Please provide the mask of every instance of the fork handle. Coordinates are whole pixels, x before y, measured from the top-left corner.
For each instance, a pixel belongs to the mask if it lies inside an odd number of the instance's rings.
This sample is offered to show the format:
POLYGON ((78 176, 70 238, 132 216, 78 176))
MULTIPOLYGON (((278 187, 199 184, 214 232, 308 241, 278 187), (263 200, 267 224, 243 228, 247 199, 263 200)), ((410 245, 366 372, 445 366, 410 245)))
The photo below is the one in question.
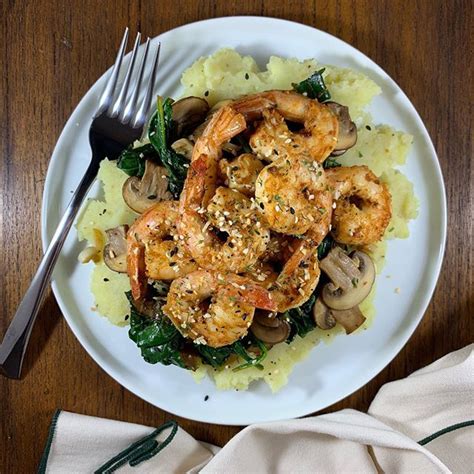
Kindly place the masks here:
POLYGON ((65 240, 72 225, 83 200, 98 173, 99 161, 93 158, 71 199, 61 219, 49 245, 40 263, 37 271, 15 314, 7 330, 3 341, 0 347, 0 373, 10 378, 20 379, 22 364, 31 332, 43 298, 44 293, 48 285, 52 272, 65 240))

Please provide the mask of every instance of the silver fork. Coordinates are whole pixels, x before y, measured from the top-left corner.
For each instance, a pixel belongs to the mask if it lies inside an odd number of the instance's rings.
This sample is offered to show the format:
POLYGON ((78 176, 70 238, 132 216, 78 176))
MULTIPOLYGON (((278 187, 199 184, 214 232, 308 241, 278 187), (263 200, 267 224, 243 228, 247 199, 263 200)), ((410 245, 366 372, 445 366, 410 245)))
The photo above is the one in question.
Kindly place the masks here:
POLYGON ((144 99, 138 105, 145 67, 150 45, 150 39, 147 40, 139 68, 133 78, 138 49, 140 45, 141 35, 137 34, 130 60, 121 88, 116 87, 128 39, 128 27, 122 39, 116 60, 99 101, 98 108, 90 128, 89 137, 92 154, 92 159, 65 212, 40 263, 37 271, 7 330, 0 348, 0 373, 11 378, 20 378, 22 364, 31 331, 40 307, 41 301, 50 279, 55 264, 71 226, 84 198, 97 175, 101 160, 105 158, 116 159, 123 150, 134 141, 141 137, 151 103, 159 57, 160 45, 156 49, 149 78, 144 91, 144 99))

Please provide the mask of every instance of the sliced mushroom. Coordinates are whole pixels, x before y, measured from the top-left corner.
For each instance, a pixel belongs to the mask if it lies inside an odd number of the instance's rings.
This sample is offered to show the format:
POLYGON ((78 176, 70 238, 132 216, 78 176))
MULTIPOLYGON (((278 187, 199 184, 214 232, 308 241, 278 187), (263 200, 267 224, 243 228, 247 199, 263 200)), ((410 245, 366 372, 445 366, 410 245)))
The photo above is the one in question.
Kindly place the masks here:
POLYGON ((273 327, 274 326, 266 326, 261 324, 256 320, 254 320, 250 328, 251 332, 260 340, 265 343, 270 344, 276 344, 285 341, 289 337, 290 333, 290 326, 288 322, 284 320, 278 318, 274 318, 274 322, 278 321, 278 325, 273 327))
POLYGON ((172 104, 172 119, 175 124, 175 132, 177 137, 181 137, 191 131, 204 121, 209 110, 209 106, 206 100, 194 96, 190 96, 179 100, 172 104))
POLYGON ((223 144, 222 149, 225 153, 226 152, 235 157, 239 155, 242 148, 241 146, 230 142, 226 142, 228 143, 223 144))
POLYGON ((126 255, 127 257, 127 246, 126 237, 128 230, 128 225, 119 225, 121 226, 106 230, 107 242, 104 248, 104 263, 112 270, 121 273, 125 273, 127 270, 126 255))
POLYGON ((350 334, 360 327, 364 323, 366 319, 360 310, 359 306, 356 306, 347 310, 330 310, 334 318, 340 325, 344 327, 346 334, 350 334))
POLYGON ((254 319, 253 321, 263 326, 275 328, 280 326, 280 320, 276 317, 278 313, 262 310, 257 309, 255 312, 254 319))
POLYGON ((360 310, 359 305, 346 310, 334 310, 325 305, 321 299, 318 299, 313 308, 313 316, 318 327, 325 330, 333 328, 338 323, 344 328, 347 334, 351 334, 364 323, 366 319, 360 310))
POLYGON ((153 205, 163 200, 172 199, 172 195, 168 190, 167 172, 165 168, 157 165, 151 160, 146 160, 144 175, 140 178, 135 176, 127 179, 122 188, 122 192, 123 198, 126 203, 131 209, 140 214, 144 212, 153 205))
POLYGON ((328 105, 332 112, 337 116, 339 124, 339 130, 337 143, 335 148, 332 153, 333 156, 338 156, 343 154, 350 148, 356 144, 357 140, 357 128, 355 124, 351 119, 348 107, 342 105, 335 102, 327 102, 324 104, 328 105))
POLYGON ((203 133, 209 122, 209 120, 205 120, 205 121, 198 125, 190 134, 188 138, 192 141, 195 142, 203 133))
POLYGON ((190 161, 191 161, 192 158, 192 154, 194 145, 192 141, 187 138, 180 138, 171 145, 171 147, 175 152, 180 154, 190 161))
POLYGON ((349 257, 340 247, 336 246, 329 253, 320 263, 320 267, 328 276, 332 282, 325 285, 322 291, 322 298, 325 304, 333 309, 340 310, 346 310, 358 305, 367 297, 373 285, 375 278, 375 267, 370 257, 366 254, 360 251, 354 251, 349 257))
POLYGON ((318 299, 313 307, 313 317, 316 324, 319 328, 326 330, 331 329, 336 326, 336 320, 333 315, 330 309, 324 304, 320 298, 318 299))

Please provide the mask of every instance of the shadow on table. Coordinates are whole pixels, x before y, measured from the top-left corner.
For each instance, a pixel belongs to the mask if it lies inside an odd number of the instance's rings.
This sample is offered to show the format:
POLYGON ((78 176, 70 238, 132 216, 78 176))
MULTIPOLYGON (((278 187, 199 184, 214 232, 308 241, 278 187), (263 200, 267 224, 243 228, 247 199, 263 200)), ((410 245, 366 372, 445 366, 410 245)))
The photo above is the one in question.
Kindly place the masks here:
POLYGON ((25 379, 36 364, 46 347, 48 341, 59 322, 62 316, 58 306, 50 289, 47 295, 43 302, 31 334, 23 365, 21 380, 25 379))

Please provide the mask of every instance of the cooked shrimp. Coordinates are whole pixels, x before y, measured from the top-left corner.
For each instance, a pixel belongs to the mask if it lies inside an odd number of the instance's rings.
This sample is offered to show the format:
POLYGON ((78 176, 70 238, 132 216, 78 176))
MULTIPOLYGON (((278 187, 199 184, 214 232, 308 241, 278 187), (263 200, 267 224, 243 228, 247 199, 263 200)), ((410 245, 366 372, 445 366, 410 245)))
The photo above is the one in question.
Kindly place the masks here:
POLYGON ((225 181, 225 185, 232 189, 234 189, 248 196, 253 196, 255 193, 255 183, 258 175, 264 166, 261 161, 254 155, 250 153, 244 153, 233 160, 221 159, 219 162, 220 171, 225 181))
POLYGON ((317 249, 319 243, 311 239, 303 239, 291 245, 295 248, 292 255, 285 264, 282 270, 273 284, 268 288, 272 298, 276 303, 278 312, 284 312, 292 308, 298 307, 305 303, 310 297, 314 291, 319 281, 320 273, 317 249))
POLYGON ((241 113, 249 120, 265 118, 249 141, 252 149, 258 156, 271 161, 285 152, 288 154, 290 150, 298 150, 315 160, 322 162, 331 154, 337 143, 339 128, 338 119, 328 106, 293 91, 283 91, 273 90, 244 97, 233 102, 232 106, 237 112, 241 113), (304 128, 301 132, 291 132, 283 119, 303 124, 304 128))
POLYGON ((323 168, 318 162, 306 157, 297 155, 280 156, 263 169, 257 178, 255 196, 270 229, 280 233, 296 235, 306 233, 310 227, 317 225, 322 221, 329 223, 328 215, 331 215, 332 198, 323 168))
POLYGON ((163 311, 185 337, 191 338, 195 343, 208 345, 212 347, 221 347, 233 343, 246 335, 253 319, 255 307, 265 309, 275 310, 275 304, 269 297, 268 291, 248 278, 232 274, 224 274, 203 270, 198 270, 172 282, 163 311))
POLYGON ((187 241, 190 251, 201 267, 223 271, 241 272, 257 261, 265 250, 270 238, 269 232, 264 223, 260 213, 252 201, 237 191, 220 186, 216 191, 205 212, 201 214, 208 222, 202 229, 202 242, 196 241, 198 237, 195 233, 191 239, 187 241), (227 237, 220 239, 213 230, 218 230, 227 237), (212 240, 207 241, 207 236, 211 236, 212 240))
POLYGON ((278 312, 284 312, 292 308, 297 307, 305 303, 313 293, 319 281, 320 274, 317 253, 318 246, 328 231, 328 226, 326 222, 325 227, 321 225, 310 230, 303 239, 277 234, 272 235, 271 240, 263 257, 251 271, 253 275, 247 274, 270 291, 271 298, 275 301, 278 312), (275 272, 275 267, 282 268, 279 273, 275 272))
POLYGON ((278 273, 274 269, 270 263, 259 261, 250 267, 248 267, 247 271, 243 273, 243 276, 247 277, 253 280, 261 286, 265 288, 269 287, 274 283, 278 276, 278 273))
POLYGON ((216 175, 221 144, 245 128, 245 121, 242 115, 236 113, 229 107, 225 107, 216 112, 202 136, 198 140, 194 148, 192 161, 180 200, 181 217, 179 227, 179 231, 191 254, 201 267, 223 271, 243 272, 247 267, 255 262, 264 251, 269 239, 269 233, 258 210, 247 197, 237 191, 221 187, 216 192, 216 175), (222 242, 214 231, 215 228, 228 234, 227 238, 222 242))
POLYGON ((352 245, 367 245, 377 242, 382 238, 391 217, 391 196, 385 184, 381 182, 367 166, 354 166, 350 167, 340 167, 327 170, 328 178, 334 191, 335 206, 332 219, 332 233, 336 242, 352 245))
POLYGON ((178 202, 172 201, 161 201, 148 210, 137 219, 130 228, 127 234, 127 270, 130 280, 133 298, 138 300, 146 294, 147 278, 165 280, 170 280, 182 276, 197 269, 197 265, 179 239, 177 234, 176 223, 178 219, 178 202))
POLYGON ((290 236, 273 232, 271 232, 270 236, 270 240, 265 251, 259 259, 263 262, 280 262, 287 259, 293 251, 291 244, 295 238, 290 236))

